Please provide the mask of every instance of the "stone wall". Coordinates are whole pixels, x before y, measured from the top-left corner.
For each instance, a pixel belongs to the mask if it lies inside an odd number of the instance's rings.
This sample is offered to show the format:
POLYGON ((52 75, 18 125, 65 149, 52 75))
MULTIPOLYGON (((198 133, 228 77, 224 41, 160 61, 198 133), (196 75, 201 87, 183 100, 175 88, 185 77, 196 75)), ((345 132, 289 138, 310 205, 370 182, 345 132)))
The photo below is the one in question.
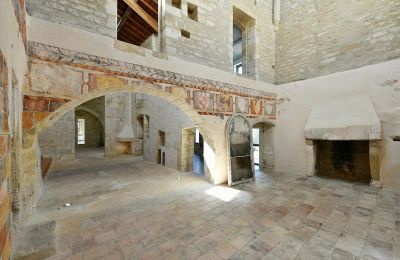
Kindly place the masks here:
POLYGON ((167 0, 165 22, 166 52, 170 55, 176 56, 182 59, 218 68, 229 72, 233 71, 233 49, 232 45, 233 9, 233 5, 255 19, 256 23, 255 30, 249 30, 249 38, 255 35, 255 55, 249 59, 254 61, 254 71, 256 78, 268 82, 274 82, 275 73, 273 66, 275 63, 275 35, 272 24, 272 1, 224 0, 190 1, 182 0, 180 9, 171 4, 171 0, 167 0), (193 20, 188 15, 188 3, 196 5, 198 10, 197 21, 193 20), (190 33, 190 38, 185 37, 181 33, 181 29, 190 33))
POLYGON ((105 96, 105 156, 118 156, 123 155, 125 151, 125 147, 121 144, 118 143, 117 137, 118 133, 122 130, 124 121, 126 105, 126 95, 133 95, 130 93, 113 93, 105 96))
POLYGON ((169 102, 163 100, 157 97, 146 95, 137 94, 136 100, 140 100, 140 106, 137 107, 137 115, 144 114, 149 116, 149 137, 145 140, 144 151, 144 156, 146 160, 157 162, 157 149, 161 149, 165 154, 165 166, 180 170, 181 168, 182 140, 182 133, 184 128, 194 127, 194 124, 191 119, 186 116, 179 107, 169 102), (165 132, 165 145, 161 148, 159 141, 160 138, 159 131, 165 132))
POLYGON ((75 158, 75 111, 70 111, 64 115, 56 122, 50 127, 46 129, 40 134, 38 138, 38 142, 40 149, 42 155, 47 158, 51 158, 54 160, 70 160, 75 158))
POLYGON ((27 72, 27 58, 25 46, 26 35, 24 1, 0 1, 0 8, 1 12, 0 19, 0 107, 0 220, 0 259, 12 259, 11 254, 11 249, 15 243, 18 232, 19 224, 23 221, 27 211, 30 211, 34 200, 29 199, 23 200, 21 193, 26 192, 26 187, 31 180, 30 186, 35 188, 34 180, 25 178, 23 173, 22 146, 22 90, 25 83, 25 75, 27 72))
POLYGON ((64 24, 91 32, 97 33, 115 38, 116 38, 116 26, 117 22, 116 20, 117 0, 65 0, 61 1, 55 0, 26 0, 28 15, 56 23, 64 24))
POLYGON ((282 0, 280 29, 277 34, 276 69, 276 78, 278 83, 284 83, 323 75, 336 72, 343 71, 400 57, 400 2, 390 0, 372 1, 304 0, 298 1, 282 0))

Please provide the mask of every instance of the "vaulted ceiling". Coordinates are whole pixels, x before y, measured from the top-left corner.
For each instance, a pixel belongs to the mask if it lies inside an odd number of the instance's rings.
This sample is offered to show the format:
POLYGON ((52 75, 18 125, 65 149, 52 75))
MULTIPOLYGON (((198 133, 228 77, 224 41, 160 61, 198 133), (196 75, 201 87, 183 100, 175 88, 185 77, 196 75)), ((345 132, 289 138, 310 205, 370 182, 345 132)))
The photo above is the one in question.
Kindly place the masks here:
POLYGON ((118 18, 117 39, 123 41, 137 45, 142 45, 153 33, 157 33, 158 29, 158 6, 157 1, 151 0, 118 0, 118 18))

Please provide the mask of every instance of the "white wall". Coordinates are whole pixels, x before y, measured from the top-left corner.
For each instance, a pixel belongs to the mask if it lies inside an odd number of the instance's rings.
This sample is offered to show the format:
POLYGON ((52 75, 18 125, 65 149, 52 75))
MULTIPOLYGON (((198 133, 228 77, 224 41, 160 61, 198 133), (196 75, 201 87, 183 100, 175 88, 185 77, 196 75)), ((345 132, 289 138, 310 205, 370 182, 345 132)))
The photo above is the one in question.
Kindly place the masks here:
POLYGON ((381 156, 381 177, 384 187, 390 189, 400 189, 400 142, 394 142, 390 139, 390 135, 400 134, 400 59, 352 70, 286 84, 278 85, 278 114, 275 143, 276 157, 276 167, 277 171, 306 175, 306 148, 304 134, 304 128, 310 112, 314 105, 347 96, 362 94, 368 94, 381 121, 383 134, 383 142, 381 156))

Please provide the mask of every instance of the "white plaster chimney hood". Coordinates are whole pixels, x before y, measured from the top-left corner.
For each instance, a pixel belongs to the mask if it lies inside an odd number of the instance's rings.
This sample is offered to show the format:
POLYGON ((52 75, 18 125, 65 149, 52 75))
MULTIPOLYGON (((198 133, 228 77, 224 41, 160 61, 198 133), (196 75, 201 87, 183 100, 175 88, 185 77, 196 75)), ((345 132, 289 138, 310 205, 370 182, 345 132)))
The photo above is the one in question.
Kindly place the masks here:
POLYGON ((131 93, 127 93, 127 100, 125 109, 124 126, 120 133, 117 136, 117 140, 120 141, 129 142, 134 141, 135 137, 132 120, 132 95, 131 93))
POLYGON ((316 105, 312 110, 309 117, 304 130, 305 138, 307 139, 324 140, 381 140, 382 136, 381 129, 381 124, 374 107, 367 94, 354 96, 346 97, 316 105))

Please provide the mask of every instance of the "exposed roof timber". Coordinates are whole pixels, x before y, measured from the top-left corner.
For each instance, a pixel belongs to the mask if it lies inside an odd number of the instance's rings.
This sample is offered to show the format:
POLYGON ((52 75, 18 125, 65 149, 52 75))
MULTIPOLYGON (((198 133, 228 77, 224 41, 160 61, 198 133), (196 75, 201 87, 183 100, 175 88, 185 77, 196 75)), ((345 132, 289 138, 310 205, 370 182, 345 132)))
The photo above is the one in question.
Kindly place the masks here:
POLYGON ((158 12, 158 10, 154 8, 151 4, 144 0, 138 0, 142 3, 154 13, 157 14, 158 12))
POLYGON ((136 12, 139 16, 157 32, 158 32, 158 26, 157 21, 142 9, 143 8, 139 6, 135 0, 123 0, 126 4, 136 12))
POLYGON ((119 32, 122 28, 128 19, 132 11, 132 9, 128 6, 120 20, 119 20, 117 28, 117 32, 119 32))

